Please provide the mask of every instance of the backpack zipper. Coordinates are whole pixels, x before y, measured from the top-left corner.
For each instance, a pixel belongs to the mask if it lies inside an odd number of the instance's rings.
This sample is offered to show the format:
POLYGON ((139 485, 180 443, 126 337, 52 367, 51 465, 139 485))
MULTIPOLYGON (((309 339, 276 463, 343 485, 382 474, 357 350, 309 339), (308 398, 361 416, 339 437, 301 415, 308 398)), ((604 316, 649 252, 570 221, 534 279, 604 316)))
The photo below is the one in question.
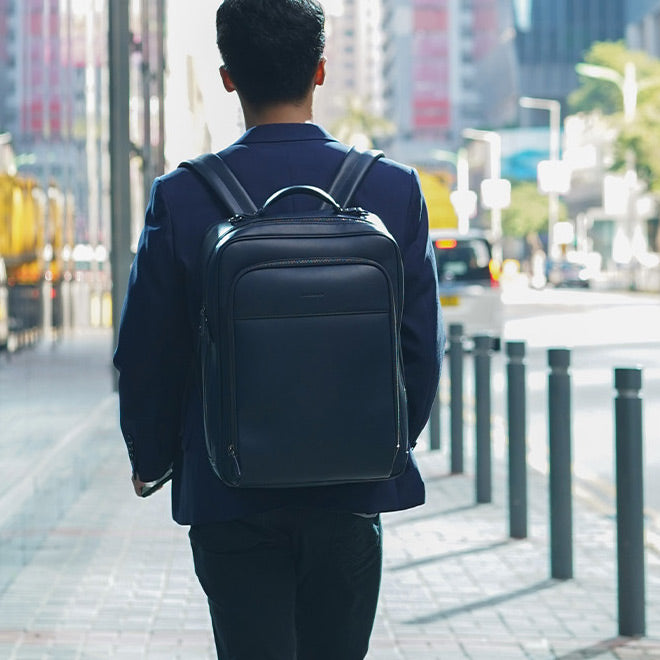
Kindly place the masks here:
POLYGON ((321 216, 317 217, 313 212, 301 214, 299 218, 288 216, 280 218, 268 215, 262 215, 260 212, 247 214, 237 214, 227 219, 227 221, 231 226, 236 227, 237 225, 249 222, 275 221, 275 222, 300 220, 309 221, 312 217, 319 221, 332 221, 344 219, 353 220, 366 220, 370 213, 359 207, 351 207, 343 209, 335 215, 321 216))
POLYGON ((228 446, 228 454, 231 459, 233 463, 235 475, 235 482, 237 483, 241 481, 242 474, 236 451, 235 445, 233 443, 228 446))

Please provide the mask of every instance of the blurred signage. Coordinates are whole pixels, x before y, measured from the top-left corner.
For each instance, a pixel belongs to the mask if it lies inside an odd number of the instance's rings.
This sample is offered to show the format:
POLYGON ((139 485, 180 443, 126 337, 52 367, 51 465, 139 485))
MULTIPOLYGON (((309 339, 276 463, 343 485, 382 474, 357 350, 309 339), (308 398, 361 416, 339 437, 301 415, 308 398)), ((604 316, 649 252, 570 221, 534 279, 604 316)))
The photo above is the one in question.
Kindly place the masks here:
POLYGON ((447 0, 435 0, 432 4, 426 0, 414 0, 412 4, 413 42, 412 92, 413 124, 415 130, 423 132, 447 128, 450 124, 450 89, 449 40, 448 36, 450 11, 447 0))
POLYGON ((603 207, 606 214, 613 216, 624 216, 628 212, 629 186, 625 177, 616 175, 609 174, 604 177, 603 182, 603 207))
POLYGON ((458 216, 467 216, 469 219, 475 216, 477 209, 477 194, 471 190, 466 190, 456 190, 450 193, 450 200, 458 216))
POLYGON ((566 162, 559 160, 543 160, 538 163, 537 174, 538 189, 542 194, 556 193, 561 195, 565 195, 570 191, 571 183, 571 170, 569 166, 566 162))
POLYGON ((494 179, 490 178, 482 180, 480 188, 482 205, 488 209, 503 209, 508 207, 511 202, 511 184, 509 180, 505 179, 494 179))

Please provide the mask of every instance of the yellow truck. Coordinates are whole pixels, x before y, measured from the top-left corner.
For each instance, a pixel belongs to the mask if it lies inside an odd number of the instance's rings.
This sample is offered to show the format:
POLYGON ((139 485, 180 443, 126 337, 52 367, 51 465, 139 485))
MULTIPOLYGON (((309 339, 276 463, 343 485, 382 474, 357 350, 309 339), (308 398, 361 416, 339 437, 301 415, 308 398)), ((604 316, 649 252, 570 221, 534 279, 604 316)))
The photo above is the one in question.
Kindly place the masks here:
POLYGON ((419 167, 417 169, 420 179, 421 186, 426 200, 429 218, 429 225, 430 229, 458 229, 458 221, 456 213, 450 199, 450 186, 445 172, 419 167))
POLYGON ((43 326, 45 309, 49 310, 49 320, 55 330, 61 326, 61 283, 64 273, 62 258, 62 249, 64 241, 64 206, 63 197, 54 185, 44 192, 33 179, 5 172, 0 172, 0 258, 5 277, 7 307, 6 312, 8 332, 3 343, 2 336, 2 293, 0 293, 0 345, 10 349, 35 340, 43 326), (44 291, 48 291, 50 302, 43 299, 44 291), (45 287, 44 283, 51 283, 51 287, 45 287))

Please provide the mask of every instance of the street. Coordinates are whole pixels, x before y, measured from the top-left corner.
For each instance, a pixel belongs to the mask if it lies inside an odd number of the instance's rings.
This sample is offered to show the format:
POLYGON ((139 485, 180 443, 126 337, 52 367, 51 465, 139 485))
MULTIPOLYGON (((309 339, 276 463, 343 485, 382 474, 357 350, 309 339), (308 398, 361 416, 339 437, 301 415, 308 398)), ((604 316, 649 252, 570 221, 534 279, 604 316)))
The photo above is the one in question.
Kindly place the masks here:
POLYGON ((509 320, 505 327, 506 339, 525 339, 530 349, 528 382, 529 440, 531 465, 542 467, 547 451, 547 347, 571 348, 574 473, 579 476, 599 482, 603 487, 614 484, 614 368, 639 366, 642 370, 642 386, 644 438, 645 496, 647 506, 660 512, 660 362, 660 302, 656 296, 568 290, 547 290, 538 296, 544 300, 540 305, 532 294, 530 306, 515 297, 506 307, 509 320))
MULTIPOLYGON (((660 302, 656 296, 644 294, 549 288, 539 291, 520 286, 510 286, 504 290, 505 314, 504 341, 524 341, 527 349, 527 408, 529 465, 543 472, 547 472, 548 438, 548 348, 567 348, 571 349, 572 441, 574 473, 589 482, 600 496, 611 502, 614 496, 614 369, 621 367, 641 367, 644 429, 645 502, 651 513, 660 516, 660 382, 660 302)), ((504 350, 492 357, 492 390, 493 438, 496 451, 505 452, 506 424, 506 354, 504 350)), ((473 397, 471 359, 466 359, 465 392, 466 401, 473 397)), ((471 428, 468 421, 466 437, 469 445, 471 428)))

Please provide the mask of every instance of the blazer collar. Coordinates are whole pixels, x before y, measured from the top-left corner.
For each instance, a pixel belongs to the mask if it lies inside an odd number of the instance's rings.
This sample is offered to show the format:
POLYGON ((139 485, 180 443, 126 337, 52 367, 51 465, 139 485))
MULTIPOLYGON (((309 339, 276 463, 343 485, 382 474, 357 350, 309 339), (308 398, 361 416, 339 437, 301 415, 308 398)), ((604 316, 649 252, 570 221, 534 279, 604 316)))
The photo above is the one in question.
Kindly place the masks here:
POLYGON ((235 144, 245 144, 261 142, 277 142, 307 140, 329 140, 336 141, 336 139, 320 126, 313 123, 283 123, 281 124, 267 124, 255 126, 247 131, 237 140, 235 144))

